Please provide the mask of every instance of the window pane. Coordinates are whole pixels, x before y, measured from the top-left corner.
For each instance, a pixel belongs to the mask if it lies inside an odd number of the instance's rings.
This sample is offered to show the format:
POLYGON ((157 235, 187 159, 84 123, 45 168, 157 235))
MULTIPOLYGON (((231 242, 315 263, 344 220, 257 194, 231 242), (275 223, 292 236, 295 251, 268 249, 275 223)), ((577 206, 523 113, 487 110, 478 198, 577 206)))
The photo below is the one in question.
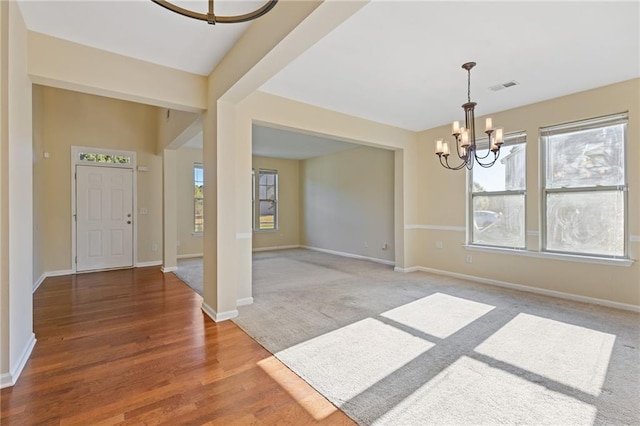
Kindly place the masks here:
POLYGON ((473 218, 472 243, 509 247, 525 248, 524 205, 524 195, 505 195, 473 196, 473 218))
POLYGON ((194 228, 194 232, 203 232, 203 200, 201 199, 196 199, 194 203, 195 211, 194 224, 195 224, 194 228))
POLYGON ((551 135, 545 138, 546 146, 546 161, 547 165, 546 178, 546 187, 548 188, 620 185, 624 185, 624 132, 626 124, 614 125, 559 134, 551 135))
POLYGON ((260 211, 260 218, 259 229, 266 230, 275 229, 276 203, 272 201, 260 201, 259 205, 260 211))
POLYGON ((591 192, 553 193, 547 195, 547 243, 545 247, 549 250, 612 256, 624 256, 624 195, 622 191, 593 191, 591 192))
MULTIPOLYGON (((473 192, 505 191, 506 190, 525 190, 526 166, 526 159, 525 144, 516 144, 518 145, 503 146, 500 151, 500 158, 491 168, 484 168, 476 165, 472 171, 473 177, 473 192)), ((482 151, 478 155, 484 155, 482 151)))

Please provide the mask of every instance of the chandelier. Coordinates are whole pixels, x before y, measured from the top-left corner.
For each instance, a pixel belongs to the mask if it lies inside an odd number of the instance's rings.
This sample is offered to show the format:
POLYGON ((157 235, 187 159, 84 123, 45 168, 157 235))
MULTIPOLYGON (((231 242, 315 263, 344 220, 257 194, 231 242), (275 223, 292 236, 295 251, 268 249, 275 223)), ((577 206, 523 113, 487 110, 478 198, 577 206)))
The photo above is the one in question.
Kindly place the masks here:
POLYGON ((269 0, 261 7, 251 12, 242 15, 226 16, 216 16, 214 12, 214 0, 208 0, 208 13, 202 13, 196 12, 177 6, 166 0, 152 0, 153 2, 174 12, 184 16, 200 20, 207 21, 207 23, 214 25, 217 23, 238 23, 250 21, 260 17, 269 12, 276 4, 278 0, 269 0))
POLYGON ((468 76, 468 101, 461 106, 465 112, 465 120, 464 127, 460 127, 460 121, 454 121, 452 127, 452 135, 455 139, 455 151, 461 162, 461 163, 452 167, 449 163, 450 150, 449 143, 441 138, 436 140, 436 145, 435 152, 442 166, 451 170, 459 170, 465 167, 469 170, 473 168, 475 161, 481 166, 487 168, 493 166, 498 159, 500 154, 500 149, 504 141, 502 128, 493 129, 492 118, 486 118, 485 127, 485 133, 488 137, 487 153, 483 155, 478 155, 478 146, 476 141, 474 108, 478 104, 470 100, 470 75, 471 69, 477 64, 474 62, 469 62, 462 65, 463 69, 467 70, 468 76))

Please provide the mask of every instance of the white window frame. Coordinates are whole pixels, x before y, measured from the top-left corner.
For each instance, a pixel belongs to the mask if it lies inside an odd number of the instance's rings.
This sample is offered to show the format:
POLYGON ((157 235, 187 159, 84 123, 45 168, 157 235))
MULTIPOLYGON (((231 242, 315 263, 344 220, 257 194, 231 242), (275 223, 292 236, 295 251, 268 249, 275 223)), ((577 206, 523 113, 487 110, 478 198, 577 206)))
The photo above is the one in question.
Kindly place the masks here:
MULTIPOLYGON (((526 191, 527 183, 527 175, 526 168, 524 172, 525 184, 525 189, 519 190, 490 191, 482 192, 473 192, 473 170, 467 170, 467 217, 466 236, 467 246, 493 248, 497 249, 526 250, 526 246, 527 234, 526 229, 527 217, 526 213, 527 209, 526 191), (522 225, 525 237, 523 246, 497 245, 486 244, 473 242, 474 217, 473 200, 474 196, 504 196, 506 195, 512 196, 519 195, 523 197, 524 210, 523 221, 522 225)), ((526 131, 508 133, 504 137, 504 146, 510 146, 520 144, 525 144, 525 165, 526 163, 526 131)), ((477 140, 477 146, 481 149, 488 149, 488 138, 477 140)), ((474 169, 482 166, 475 164, 474 169)))
POLYGON ((254 219, 253 224, 254 228, 254 232, 275 232, 279 230, 279 174, 277 170, 271 169, 259 169, 256 174, 254 170, 254 192, 253 190, 254 198, 254 219), (270 174, 275 175, 275 199, 274 229, 260 229, 260 205, 261 201, 272 201, 270 200, 264 200, 260 199, 260 176, 263 174, 270 174))
POLYGON ((194 191, 193 198, 193 232, 192 234, 196 236, 203 235, 204 225, 204 221, 202 224, 202 230, 200 231, 196 230, 196 204, 197 200, 202 200, 203 208, 203 216, 204 214, 204 192, 202 198, 197 198, 195 195, 195 187, 196 183, 195 176, 195 170, 198 169, 202 170, 203 174, 203 179, 202 183, 204 187, 204 168, 202 163, 194 162, 192 171, 193 175, 193 187, 194 191))
POLYGON ((592 258, 596 259, 629 260, 628 193, 628 167, 627 163, 628 127, 628 112, 588 119, 540 128, 539 134, 540 158, 540 185, 541 189, 540 208, 540 251, 548 254, 582 257, 587 259, 592 258), (621 191, 623 198, 623 239, 624 247, 622 256, 601 254, 554 250, 547 249, 547 194, 597 192, 601 191, 621 191), (616 124, 624 124, 623 131, 623 177, 623 185, 592 186, 564 188, 547 188, 546 180, 547 164, 547 146, 545 138, 552 135, 615 125, 616 124))

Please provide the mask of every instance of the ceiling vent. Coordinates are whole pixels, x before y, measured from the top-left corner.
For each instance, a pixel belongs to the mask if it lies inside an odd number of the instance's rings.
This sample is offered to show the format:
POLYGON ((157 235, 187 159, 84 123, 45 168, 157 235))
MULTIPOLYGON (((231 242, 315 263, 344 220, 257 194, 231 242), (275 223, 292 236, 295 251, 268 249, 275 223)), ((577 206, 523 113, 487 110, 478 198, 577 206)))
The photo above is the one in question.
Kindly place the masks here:
POLYGON ((515 86, 520 84, 517 81, 513 80, 507 82, 492 86, 488 88, 493 91, 498 91, 515 86))

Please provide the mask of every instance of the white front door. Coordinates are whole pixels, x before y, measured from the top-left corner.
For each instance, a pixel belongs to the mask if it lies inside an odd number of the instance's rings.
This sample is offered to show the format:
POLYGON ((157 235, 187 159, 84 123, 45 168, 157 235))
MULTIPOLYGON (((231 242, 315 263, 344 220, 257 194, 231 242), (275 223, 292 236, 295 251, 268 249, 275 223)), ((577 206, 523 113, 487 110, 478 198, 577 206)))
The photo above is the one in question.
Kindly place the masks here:
POLYGON ((77 272, 103 269, 133 267, 133 170, 126 168, 116 168, 100 166, 92 166, 76 165, 76 172, 76 268, 77 272))

